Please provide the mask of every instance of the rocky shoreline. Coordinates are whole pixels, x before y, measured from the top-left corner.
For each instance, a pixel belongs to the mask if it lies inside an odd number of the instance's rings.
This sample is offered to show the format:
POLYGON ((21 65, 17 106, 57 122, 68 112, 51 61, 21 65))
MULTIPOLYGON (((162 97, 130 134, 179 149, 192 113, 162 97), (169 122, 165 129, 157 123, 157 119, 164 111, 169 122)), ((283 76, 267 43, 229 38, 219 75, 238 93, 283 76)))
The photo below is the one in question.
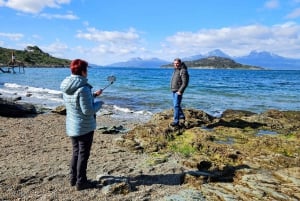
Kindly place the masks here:
POLYGON ((260 114, 253 113, 249 111, 226 110, 220 118, 210 116, 202 111, 191 109, 184 110, 188 119, 175 129, 169 126, 172 116, 172 110, 164 111, 155 115, 148 122, 138 121, 127 121, 114 118, 111 114, 101 115, 97 118, 97 127, 88 168, 88 177, 97 183, 97 188, 78 192, 73 188, 69 186, 68 179, 69 160, 71 153, 71 144, 65 133, 65 120, 64 111, 60 109, 53 112, 29 114, 17 118, 0 116, 0 136, 1 140, 0 167, 0 200, 162 200, 261 200, 300 200, 300 111, 286 111, 270 110, 260 114))

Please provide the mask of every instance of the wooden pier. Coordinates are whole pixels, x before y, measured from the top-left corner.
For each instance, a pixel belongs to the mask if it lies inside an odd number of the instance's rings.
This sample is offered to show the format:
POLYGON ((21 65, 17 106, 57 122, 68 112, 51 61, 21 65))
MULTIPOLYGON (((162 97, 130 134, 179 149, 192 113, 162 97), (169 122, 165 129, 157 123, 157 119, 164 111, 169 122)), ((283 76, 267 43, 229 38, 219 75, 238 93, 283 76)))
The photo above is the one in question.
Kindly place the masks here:
POLYGON ((10 61, 5 66, 4 64, 0 65, 0 72, 5 73, 14 73, 14 74, 16 73, 15 68, 19 68, 19 73, 21 73, 21 69, 22 69, 22 73, 25 73, 25 66, 23 62, 16 60, 14 53, 15 52, 12 52, 12 56, 10 61))
POLYGON ((3 73, 13 73, 15 74, 16 72, 15 68, 19 68, 18 71, 20 73, 25 73, 25 66, 0 66, 0 72, 3 73))

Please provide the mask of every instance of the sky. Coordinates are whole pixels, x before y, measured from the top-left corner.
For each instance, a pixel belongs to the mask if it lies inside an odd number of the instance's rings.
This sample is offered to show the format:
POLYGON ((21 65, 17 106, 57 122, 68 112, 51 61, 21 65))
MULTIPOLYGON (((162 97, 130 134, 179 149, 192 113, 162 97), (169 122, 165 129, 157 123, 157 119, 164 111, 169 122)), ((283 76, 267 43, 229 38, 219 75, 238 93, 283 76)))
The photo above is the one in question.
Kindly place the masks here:
POLYGON ((55 57, 70 59, 82 58, 92 64, 103 65, 129 60, 138 57, 144 59, 157 58, 170 61, 177 57, 182 58, 206 53, 218 49, 231 56, 246 56, 252 51, 267 51, 284 57, 300 59, 300 0, 174 0, 0 0, 0 47, 24 50, 28 46, 36 46, 55 57))

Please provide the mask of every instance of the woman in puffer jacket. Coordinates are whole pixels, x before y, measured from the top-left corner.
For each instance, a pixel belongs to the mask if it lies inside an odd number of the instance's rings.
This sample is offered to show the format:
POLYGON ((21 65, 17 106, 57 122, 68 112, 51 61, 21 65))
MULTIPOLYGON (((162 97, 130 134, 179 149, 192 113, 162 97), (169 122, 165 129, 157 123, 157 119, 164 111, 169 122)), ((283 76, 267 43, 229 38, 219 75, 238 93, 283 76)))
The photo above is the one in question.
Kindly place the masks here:
POLYGON ((71 186, 76 186, 77 190, 81 190, 94 187, 93 183, 88 181, 86 174, 87 165, 93 140, 94 131, 96 128, 96 112, 100 110, 102 102, 94 102, 94 97, 98 96, 102 93, 102 89, 92 93, 92 86, 88 83, 87 72, 88 63, 86 61, 79 59, 71 61, 70 68, 72 74, 63 80, 60 87, 63 93, 63 97, 66 108, 67 115, 66 116, 66 131, 68 136, 70 136, 72 142, 73 152, 70 167, 70 182, 71 186))

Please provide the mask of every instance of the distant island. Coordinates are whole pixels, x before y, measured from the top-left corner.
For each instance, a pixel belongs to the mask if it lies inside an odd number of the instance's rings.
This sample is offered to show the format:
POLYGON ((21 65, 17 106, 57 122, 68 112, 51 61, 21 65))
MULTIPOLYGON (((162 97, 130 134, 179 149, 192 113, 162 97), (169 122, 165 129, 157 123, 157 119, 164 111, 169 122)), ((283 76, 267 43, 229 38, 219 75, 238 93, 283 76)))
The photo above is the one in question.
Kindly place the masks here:
MULTIPOLYGON (((193 68, 210 69, 236 69, 255 70, 264 70, 264 68, 258 66, 246 65, 238 63, 231 59, 217 56, 211 56, 209 57, 191 61, 183 61, 189 68, 193 68)), ((173 66, 172 62, 171 64, 162 65, 161 67, 164 68, 174 67, 173 66)))
POLYGON ((23 50, 17 50, 4 48, 0 47, 0 66, 16 66, 20 65, 28 67, 69 67, 69 65, 71 61, 67 59, 58 58, 54 57, 49 54, 44 52, 37 46, 28 46, 23 50))

